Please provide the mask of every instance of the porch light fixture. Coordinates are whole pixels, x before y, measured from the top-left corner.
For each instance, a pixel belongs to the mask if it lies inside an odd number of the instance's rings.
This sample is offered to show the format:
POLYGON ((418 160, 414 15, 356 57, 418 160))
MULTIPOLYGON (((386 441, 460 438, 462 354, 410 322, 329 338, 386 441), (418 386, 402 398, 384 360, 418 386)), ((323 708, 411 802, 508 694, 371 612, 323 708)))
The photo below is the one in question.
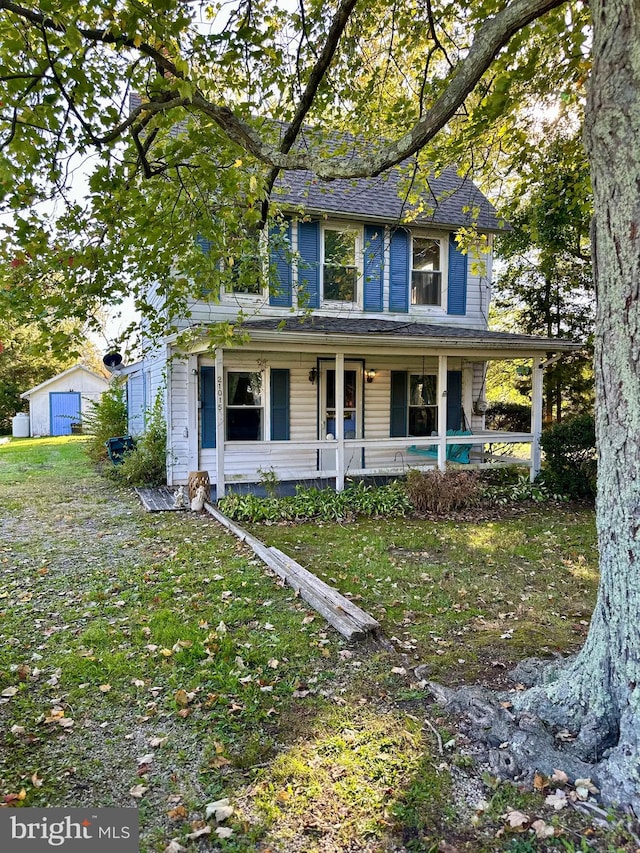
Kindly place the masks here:
POLYGON ((370 369, 365 371, 365 374, 367 383, 372 383, 375 378, 376 374, 376 370, 374 369, 370 369))
POLYGON ((317 379, 317 369, 314 365, 309 372, 309 373, 308 377, 311 384, 315 384, 317 379))

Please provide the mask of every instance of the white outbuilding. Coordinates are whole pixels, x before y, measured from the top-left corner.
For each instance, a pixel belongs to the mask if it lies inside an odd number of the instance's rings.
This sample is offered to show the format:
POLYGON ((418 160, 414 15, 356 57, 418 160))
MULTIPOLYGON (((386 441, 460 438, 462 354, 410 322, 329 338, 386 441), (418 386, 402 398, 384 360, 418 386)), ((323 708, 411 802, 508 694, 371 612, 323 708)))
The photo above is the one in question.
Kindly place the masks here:
POLYGON ((71 434, 75 425, 80 427, 91 402, 97 402, 109 386, 109 382, 105 377, 78 364, 28 390, 21 394, 21 398, 29 400, 30 432, 31 436, 58 436, 71 434))

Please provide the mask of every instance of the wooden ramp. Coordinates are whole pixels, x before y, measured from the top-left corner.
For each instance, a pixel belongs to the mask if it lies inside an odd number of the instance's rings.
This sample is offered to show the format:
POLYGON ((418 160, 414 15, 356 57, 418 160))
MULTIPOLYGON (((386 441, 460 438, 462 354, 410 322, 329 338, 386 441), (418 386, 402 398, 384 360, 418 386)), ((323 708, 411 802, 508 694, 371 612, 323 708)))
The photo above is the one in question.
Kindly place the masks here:
POLYGON ((188 507, 176 507, 174 503, 174 498, 175 490, 167 486, 162 486, 158 488, 135 488, 135 491, 138 495, 145 509, 149 512, 174 511, 182 511, 188 507))
POLYGON ((340 633, 350 641, 360 640, 380 632, 380 624, 367 613, 287 555, 276 548, 269 547, 220 512, 211 503, 205 503, 205 508, 216 520, 249 546, 259 558, 293 589, 314 609, 340 633))

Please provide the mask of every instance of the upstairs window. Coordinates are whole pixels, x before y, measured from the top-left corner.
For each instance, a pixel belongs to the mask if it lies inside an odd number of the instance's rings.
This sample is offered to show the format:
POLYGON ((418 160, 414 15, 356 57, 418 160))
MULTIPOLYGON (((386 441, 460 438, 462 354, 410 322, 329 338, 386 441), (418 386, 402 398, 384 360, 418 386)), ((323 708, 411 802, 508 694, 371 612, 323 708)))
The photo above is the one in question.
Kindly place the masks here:
POLYGON ((263 376, 261 372, 229 371, 227 377, 226 439, 229 441, 263 441, 264 422, 263 376))
POLYGON ((437 392, 436 394, 437 379, 435 375, 421 375, 411 374, 409 378, 408 435, 413 436, 428 436, 437 431, 438 421, 437 392))
POLYGON ((356 260, 357 244, 357 231, 348 229, 336 227, 328 227, 323 229, 323 295, 325 300, 340 302, 355 302, 357 298, 357 284, 358 272, 356 260))
POLYGON ((411 305, 441 305, 441 298, 442 266, 440 241, 432 238, 417 236, 413 236, 411 284, 411 305))
POLYGON ((256 228, 248 227, 243 231, 239 232, 227 241, 227 252, 224 262, 224 266, 228 276, 226 285, 226 289, 234 293, 258 295, 262 293, 264 288, 264 279, 265 251, 263 234, 256 228))

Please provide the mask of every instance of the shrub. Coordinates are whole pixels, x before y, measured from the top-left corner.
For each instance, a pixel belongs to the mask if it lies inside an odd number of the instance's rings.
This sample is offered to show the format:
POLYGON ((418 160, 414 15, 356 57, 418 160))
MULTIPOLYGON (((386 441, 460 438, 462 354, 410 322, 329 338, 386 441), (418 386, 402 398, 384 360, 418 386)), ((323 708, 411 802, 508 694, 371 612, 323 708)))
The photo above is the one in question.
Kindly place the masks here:
POLYGON ((487 428, 498 430, 529 433, 531 425, 531 411, 529 406, 515 403, 493 402, 490 406, 485 415, 486 423, 487 428))
POLYGON ((592 415, 584 414, 569 419, 544 430, 541 439, 541 446, 545 455, 545 464, 541 479, 549 488, 572 497, 581 497, 594 498, 596 490, 597 468, 595 444, 595 423, 592 415))
POLYGON ((329 489, 323 489, 298 487, 294 496, 280 497, 259 497, 255 495, 232 493, 219 501, 220 509, 229 517, 239 521, 266 522, 319 520, 328 521, 341 520, 358 516, 403 516, 412 510, 403 485, 395 482, 385 486, 373 487, 361 482, 350 486, 340 493, 329 489))
POLYGON ((99 401, 89 403, 89 409, 83 418, 83 425, 84 431, 90 433, 90 437, 86 444, 86 451, 93 462, 100 462, 106 460, 107 454, 105 443, 109 438, 125 435, 127 431, 127 407, 125 389, 122 385, 112 384, 102 395, 99 401))
POLYGON ((167 433, 161 405, 161 400, 159 396, 153 409, 149 415, 146 429, 142 436, 138 439, 134 450, 125 454, 122 464, 115 468, 118 478, 130 486, 158 486, 166 483, 167 433))
MULTIPOLYGON (((537 503, 541 503, 551 499, 556 499, 561 496, 552 494, 547 486, 541 482, 530 483, 529 473, 517 473, 517 469, 497 469, 501 471, 513 471, 510 477, 489 476, 489 477, 481 476, 482 490, 482 501, 500 505, 506 505, 528 501, 533 501, 537 503)), ((495 472, 485 472, 492 475, 499 473, 495 472)))
POLYGON ((444 472, 437 470, 423 472, 413 469, 408 472, 406 483, 406 491, 410 502, 417 512, 429 512, 444 514, 476 504, 480 497, 481 491, 480 480, 477 472, 452 470, 444 472))

